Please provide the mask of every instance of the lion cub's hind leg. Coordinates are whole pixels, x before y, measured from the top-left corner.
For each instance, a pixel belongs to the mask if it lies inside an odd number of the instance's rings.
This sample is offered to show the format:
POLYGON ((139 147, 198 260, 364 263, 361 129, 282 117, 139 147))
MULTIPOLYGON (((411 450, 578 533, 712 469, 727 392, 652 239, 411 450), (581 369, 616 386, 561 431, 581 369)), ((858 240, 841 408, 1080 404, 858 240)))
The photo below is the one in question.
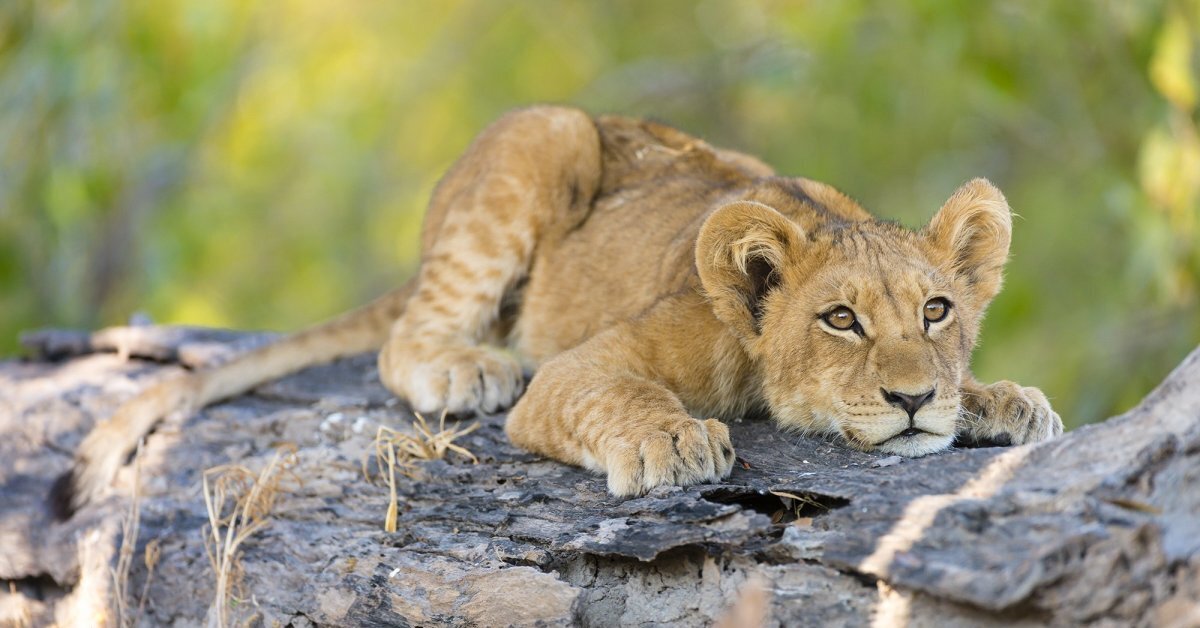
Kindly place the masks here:
POLYGON ((523 379, 521 367, 513 357, 481 342, 496 322, 504 295, 528 272, 535 247, 585 218, 601 174, 599 137, 592 119, 580 110, 552 107, 538 107, 509 113, 484 131, 442 180, 432 196, 422 235, 422 260, 415 291, 379 356, 380 378, 389 389, 408 400, 416 411, 493 412, 510 406, 521 392, 523 379))

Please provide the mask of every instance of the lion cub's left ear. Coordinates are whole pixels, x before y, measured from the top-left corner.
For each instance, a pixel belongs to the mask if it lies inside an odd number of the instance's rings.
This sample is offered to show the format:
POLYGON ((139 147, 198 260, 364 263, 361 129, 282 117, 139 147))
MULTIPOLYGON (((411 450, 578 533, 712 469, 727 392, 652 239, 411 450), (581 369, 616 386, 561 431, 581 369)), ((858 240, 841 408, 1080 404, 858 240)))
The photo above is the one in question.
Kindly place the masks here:
POLYGON ((746 341, 751 341, 760 334, 764 303, 767 296, 781 281, 785 264, 795 263, 804 234, 800 227, 769 206, 757 202, 741 201, 723 206, 711 214, 702 225, 695 248, 695 259, 701 282, 718 318, 730 326, 746 341))
POLYGON ((941 208, 931 221, 925 232, 941 263, 947 265, 950 271, 965 278, 980 306, 986 305, 1000 290, 1003 267, 1007 259, 1011 238, 1011 211, 1002 193, 986 179, 976 178, 962 185, 941 208))

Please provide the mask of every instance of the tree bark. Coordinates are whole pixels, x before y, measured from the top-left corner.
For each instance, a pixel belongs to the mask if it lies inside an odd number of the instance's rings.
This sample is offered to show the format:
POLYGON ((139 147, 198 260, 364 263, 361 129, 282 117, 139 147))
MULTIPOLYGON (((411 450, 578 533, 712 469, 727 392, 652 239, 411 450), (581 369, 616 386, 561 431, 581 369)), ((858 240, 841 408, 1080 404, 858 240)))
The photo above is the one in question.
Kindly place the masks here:
POLYGON ((1137 407, 1125 414, 1033 446, 958 450, 915 460, 853 452, 831 441, 783 434, 766 421, 736 420, 731 426, 740 461, 731 478, 721 484, 659 489, 642 498, 622 500, 607 496, 603 478, 516 450, 503 436, 503 415, 479 418, 479 428, 455 441, 479 458, 476 464, 457 454, 415 465, 411 477, 397 476, 397 532, 383 532, 390 490, 362 478, 362 459, 375 469, 373 438, 379 426, 407 430, 413 416, 378 384, 372 355, 314 368, 188 417, 170 417, 146 441, 137 464, 122 469, 109 496, 63 524, 51 521, 42 500, 85 432, 141 388, 182 366, 163 362, 194 354, 193 364, 221 359, 213 342, 261 343, 262 337, 188 329, 149 328, 121 356, 91 351, 117 348, 86 335, 42 334, 33 359, 0 363, 0 577, 12 586, 0 595, 0 623, 16 618, 34 624, 102 617, 115 626, 113 575, 137 477, 139 521, 126 593, 126 615, 137 625, 200 624, 210 607, 216 580, 205 554, 202 530, 208 519, 200 486, 203 470, 233 461, 257 471, 287 443, 296 446, 299 456, 264 528, 244 543, 231 617, 260 620, 263 625, 621 625, 659 623, 708 626, 738 604, 770 625, 883 625, 1011 624, 1199 625, 1200 616, 1200 351, 1195 352, 1137 407), (148 544, 162 553, 151 574, 143 560, 148 544))

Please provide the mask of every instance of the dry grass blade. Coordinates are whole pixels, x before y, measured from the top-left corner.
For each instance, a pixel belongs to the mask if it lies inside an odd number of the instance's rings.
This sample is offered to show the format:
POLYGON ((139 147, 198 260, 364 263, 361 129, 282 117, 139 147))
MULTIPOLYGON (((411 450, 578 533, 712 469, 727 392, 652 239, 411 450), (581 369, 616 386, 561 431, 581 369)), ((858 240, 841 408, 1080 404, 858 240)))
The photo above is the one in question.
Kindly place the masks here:
MULTIPOLYGON (((425 418, 418 412, 411 424, 413 434, 405 433, 381 425, 377 431, 374 443, 377 466, 390 494, 384 527, 387 532, 397 531, 398 507, 398 497, 396 479, 397 469, 402 474, 411 478, 418 460, 435 460, 444 458, 449 451, 467 458, 474 464, 478 463, 477 457, 464 447, 455 444, 455 440, 478 429, 478 423, 459 429, 446 429, 445 422, 447 414, 443 412, 440 418, 437 432, 432 432, 425 418)), ((371 480, 368 465, 368 456, 364 455, 362 463, 364 479, 371 480)))
POLYGON ((116 625, 122 628, 132 624, 134 619, 129 613, 128 602, 128 582, 140 526, 140 487, 143 441, 139 441, 134 457, 134 477, 129 509, 122 524, 122 537, 116 567, 110 570, 113 581, 112 603, 115 607, 116 625))
POLYGON ((829 510, 829 506, 809 496, 783 491, 770 490, 770 494, 792 501, 784 503, 791 508, 793 517, 799 517, 803 509, 807 507, 823 510, 829 510))
POLYGON ((148 542, 145 548, 143 560, 147 571, 145 580, 138 604, 138 617, 143 615, 148 596, 151 581, 158 563, 161 557, 161 546, 158 538, 148 542))
POLYGON ((15 628, 27 628, 33 625, 33 617, 34 613, 29 599, 19 592, 15 581, 9 579, 8 584, 9 600, 0 599, 0 625, 15 628))
POLYGON ((289 476, 297 461, 295 447, 280 449, 267 465, 257 474, 240 465, 223 465, 206 470, 202 477, 203 491, 209 521, 204 530, 205 549, 216 578, 216 590, 212 607, 209 613, 209 624, 224 627, 227 622, 226 612, 231 589, 239 572, 238 555, 240 547, 247 539, 270 523, 270 515, 279 494, 281 483, 285 476, 289 476))
POLYGON ((396 481, 396 471, 399 466, 402 473, 411 477, 411 463, 402 458, 398 458, 395 443, 398 435, 394 430, 381 426, 377 432, 375 440, 375 446, 378 463, 381 468, 386 464, 387 471, 384 480, 388 487, 390 494, 389 505, 385 517, 385 532, 395 532, 397 528, 398 512, 398 499, 396 481))
POLYGON ((437 433, 432 433, 422 415, 417 413, 412 425, 418 435, 403 440, 398 443, 405 446, 412 457, 427 460, 443 459, 448 451, 452 451, 469 459, 474 463, 478 463, 477 458, 468 450, 454 443, 456 439, 472 432, 480 427, 478 423, 473 424, 465 428, 446 430, 445 423, 447 414, 444 410, 439 420, 439 429, 437 433))

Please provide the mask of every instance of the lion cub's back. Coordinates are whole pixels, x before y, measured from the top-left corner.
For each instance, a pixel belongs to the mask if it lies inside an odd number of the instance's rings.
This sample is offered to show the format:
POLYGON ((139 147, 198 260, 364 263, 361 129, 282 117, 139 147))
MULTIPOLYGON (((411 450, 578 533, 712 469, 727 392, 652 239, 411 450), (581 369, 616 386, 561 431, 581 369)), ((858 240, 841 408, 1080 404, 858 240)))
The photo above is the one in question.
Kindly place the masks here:
POLYGON ((694 279, 693 246, 702 221, 717 206, 744 191, 756 177, 772 175, 770 169, 751 157, 717 149, 674 129, 657 124, 623 118, 601 118, 596 121, 602 143, 604 171, 599 190, 586 221, 553 241, 541 242, 524 292, 519 318, 514 329, 514 343, 519 352, 535 364, 576 345, 615 322, 638 315, 664 296, 689 288, 694 279))

